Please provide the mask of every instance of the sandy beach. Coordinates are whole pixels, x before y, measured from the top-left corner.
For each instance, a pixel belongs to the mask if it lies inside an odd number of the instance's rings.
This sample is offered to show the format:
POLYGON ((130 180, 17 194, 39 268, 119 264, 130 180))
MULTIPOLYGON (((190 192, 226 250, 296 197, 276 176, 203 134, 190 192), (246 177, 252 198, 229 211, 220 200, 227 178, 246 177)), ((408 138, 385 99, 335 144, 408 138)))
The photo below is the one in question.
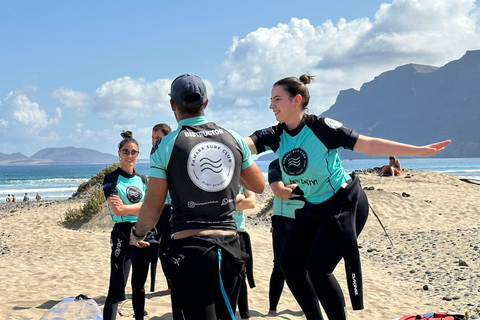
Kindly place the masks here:
MULTIPOLYGON (((362 185, 366 191, 371 207, 387 230, 388 237, 371 209, 369 219, 359 239, 364 281, 364 310, 352 311, 347 292, 343 264, 338 266, 335 273, 346 295, 349 320, 393 319, 403 315, 438 311, 460 313, 480 307, 480 278, 479 239, 480 185, 462 181, 457 177, 439 173, 406 169, 397 177, 380 177, 373 173, 359 173, 362 185)), ((88 223, 75 228, 65 228, 61 222, 67 209, 82 206, 82 201, 67 200, 61 201, 0 204, 0 319, 15 320, 38 319, 50 308, 65 297, 84 294, 94 299, 102 308, 107 293, 109 273, 109 237, 112 224, 105 211, 88 223)), ((277 317, 268 316, 268 285, 273 259, 269 222, 271 214, 271 191, 268 187, 263 194, 257 196, 257 208, 248 211, 247 230, 251 235, 254 254, 254 270, 257 287, 248 291, 252 319, 306 319, 286 285, 280 302, 277 317)), ((172 319, 165 281, 160 266, 157 272, 156 292, 152 293, 147 290, 146 319, 165 320, 172 319)), ((127 300, 120 308, 121 315, 117 319, 132 318, 131 300, 127 300)))

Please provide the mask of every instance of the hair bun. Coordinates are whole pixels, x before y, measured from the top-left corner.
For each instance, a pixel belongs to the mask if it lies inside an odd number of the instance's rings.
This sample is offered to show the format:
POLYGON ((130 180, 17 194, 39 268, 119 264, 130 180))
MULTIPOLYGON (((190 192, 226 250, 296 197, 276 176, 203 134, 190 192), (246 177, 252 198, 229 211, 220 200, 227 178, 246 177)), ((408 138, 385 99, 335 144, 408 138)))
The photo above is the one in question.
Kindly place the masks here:
POLYGON ((132 132, 127 130, 128 131, 122 131, 121 135, 123 139, 132 138, 133 138, 133 134, 132 132))
POLYGON ((303 76, 300 76, 299 80, 306 85, 307 84, 308 84, 313 81, 314 81, 314 76, 309 75, 305 74, 301 75, 303 76))

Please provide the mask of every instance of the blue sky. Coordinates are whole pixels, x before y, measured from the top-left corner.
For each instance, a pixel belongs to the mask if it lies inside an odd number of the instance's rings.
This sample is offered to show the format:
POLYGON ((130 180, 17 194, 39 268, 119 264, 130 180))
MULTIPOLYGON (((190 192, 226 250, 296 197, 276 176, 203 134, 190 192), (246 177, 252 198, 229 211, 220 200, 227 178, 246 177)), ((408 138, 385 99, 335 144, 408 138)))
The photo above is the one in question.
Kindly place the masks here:
POLYGON ((169 83, 178 75, 185 72, 197 74, 207 82, 210 101, 206 113, 208 118, 245 136, 258 129, 275 124, 275 118, 268 108, 271 86, 277 79, 309 73, 316 76, 316 81, 308 86, 312 96, 309 108, 311 113, 320 114, 331 106, 340 90, 359 87, 381 73, 407 63, 416 63, 440 66, 459 58, 468 50, 480 49, 480 19, 476 0, 397 0, 388 2, 347 0, 325 1, 210 1, 205 4, 198 1, 37 1, 0 1, 0 153, 20 152, 28 156, 46 147, 84 147, 115 154, 122 130, 132 130, 145 157, 149 154, 151 126, 164 121, 176 129, 176 123, 168 103, 169 83))

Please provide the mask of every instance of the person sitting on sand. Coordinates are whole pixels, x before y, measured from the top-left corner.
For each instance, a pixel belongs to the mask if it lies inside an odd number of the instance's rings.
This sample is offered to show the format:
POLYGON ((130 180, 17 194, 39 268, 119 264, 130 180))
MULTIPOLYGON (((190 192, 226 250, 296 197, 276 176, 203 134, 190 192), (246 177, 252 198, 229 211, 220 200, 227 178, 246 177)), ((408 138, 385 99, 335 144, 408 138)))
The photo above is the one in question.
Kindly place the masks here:
POLYGON ((6 199, 6 202, 12 202, 12 197, 9 193, 6 199))
POLYGON ((41 200, 41 197, 39 193, 36 193, 36 194, 35 198, 37 202, 41 200))
POLYGON ((25 202, 29 201, 29 197, 27 192, 25 192, 25 194, 23 198, 23 202, 25 202))
POLYGON ((393 177, 401 174, 401 168, 399 160, 394 156, 389 156, 389 164, 382 167, 382 169, 380 173, 378 174, 381 176, 385 175, 385 173, 389 174, 393 177))

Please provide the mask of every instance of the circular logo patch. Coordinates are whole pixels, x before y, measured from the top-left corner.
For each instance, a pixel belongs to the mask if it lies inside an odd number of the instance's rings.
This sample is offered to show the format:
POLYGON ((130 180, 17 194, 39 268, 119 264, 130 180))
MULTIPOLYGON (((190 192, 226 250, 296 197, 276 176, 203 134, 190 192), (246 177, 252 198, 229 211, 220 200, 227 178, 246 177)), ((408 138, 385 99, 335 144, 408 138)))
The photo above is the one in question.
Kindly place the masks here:
POLYGON ((286 174, 291 175, 299 175, 305 172, 308 164, 308 159, 305 150, 300 148, 296 148, 291 150, 283 155, 281 164, 283 169, 286 174))
POLYGON ((325 118, 325 123, 331 128, 336 130, 337 129, 343 126, 343 124, 341 122, 334 120, 330 118, 325 118))
POLYGON ((196 186, 205 191, 210 192, 216 192, 225 189, 230 183, 233 177, 235 166, 235 160, 233 152, 225 145, 221 143, 213 141, 214 142, 203 142, 196 145, 191 151, 188 158, 187 169, 189 176, 196 186))
POLYGON ((142 191, 137 187, 133 186, 129 186, 126 190, 126 196, 128 200, 132 203, 137 203, 141 200, 142 196, 142 191))

